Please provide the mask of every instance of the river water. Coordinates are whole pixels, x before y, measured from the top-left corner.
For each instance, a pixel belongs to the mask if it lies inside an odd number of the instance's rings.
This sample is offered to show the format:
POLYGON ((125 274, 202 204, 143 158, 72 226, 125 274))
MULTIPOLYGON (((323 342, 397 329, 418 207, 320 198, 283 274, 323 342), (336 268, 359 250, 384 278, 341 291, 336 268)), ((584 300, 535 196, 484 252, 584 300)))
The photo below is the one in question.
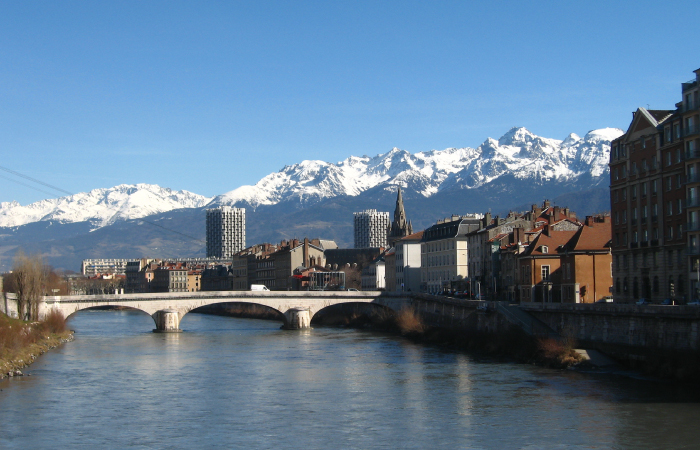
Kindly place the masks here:
POLYGON ((27 371, 32 375, 0 381, 0 448, 5 449, 197 449, 400 449, 584 449, 597 448, 646 449, 700 448, 700 398, 686 387, 625 378, 551 370, 523 364, 485 359, 416 344, 396 336, 352 330, 319 327, 306 331, 284 331, 277 322, 190 314, 181 322, 182 334, 155 334, 151 317, 135 311, 82 311, 68 321, 76 340, 41 356, 27 371))

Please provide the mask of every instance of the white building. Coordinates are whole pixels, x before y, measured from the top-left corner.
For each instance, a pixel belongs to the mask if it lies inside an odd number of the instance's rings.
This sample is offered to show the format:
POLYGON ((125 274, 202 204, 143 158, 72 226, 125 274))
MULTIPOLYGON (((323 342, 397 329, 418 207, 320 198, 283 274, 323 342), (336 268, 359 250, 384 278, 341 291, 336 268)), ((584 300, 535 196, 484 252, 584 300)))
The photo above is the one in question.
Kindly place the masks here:
POLYGON ((223 206, 218 208, 207 209, 206 214, 206 225, 207 257, 226 258, 232 258, 233 255, 246 247, 246 239, 245 235, 246 225, 244 208, 234 208, 227 206, 223 206))
POLYGON ((433 294, 437 294, 445 290, 460 288, 459 284, 465 284, 468 276, 467 253, 467 234, 480 228, 481 219, 476 216, 455 216, 441 221, 424 231, 421 243, 421 291, 433 294))
POLYGON ((354 248, 387 247, 387 239, 391 224, 388 212, 379 212, 373 209, 354 213, 354 248))
POLYGON ((138 261, 137 259, 85 259, 82 262, 81 272, 86 276, 93 276, 99 274, 126 274, 127 262, 138 261))
POLYGON ((419 292, 421 281, 421 242, 423 235, 423 231, 409 235, 397 241, 394 248, 395 262, 395 290, 403 292, 419 292))
POLYGON ((380 256, 362 269, 361 276, 361 284, 362 290, 371 291, 385 289, 385 262, 383 256, 380 256))

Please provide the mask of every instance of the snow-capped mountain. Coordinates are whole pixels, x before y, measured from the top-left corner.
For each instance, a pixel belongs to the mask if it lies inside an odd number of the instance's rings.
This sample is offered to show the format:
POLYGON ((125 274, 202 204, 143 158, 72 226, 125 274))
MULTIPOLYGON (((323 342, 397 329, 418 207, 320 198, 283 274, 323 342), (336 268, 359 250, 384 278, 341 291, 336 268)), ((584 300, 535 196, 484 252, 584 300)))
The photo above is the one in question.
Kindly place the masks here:
POLYGON ((86 193, 80 193, 56 199, 45 200, 23 206, 16 202, 0 202, 0 227, 13 227, 41 221, 53 221, 59 223, 91 222, 93 229, 104 227, 120 220, 134 219, 182 208, 194 208, 204 206, 212 199, 186 191, 174 191, 170 189, 148 184, 137 184, 135 185, 121 185, 106 189, 95 189, 86 193))
POLYGON ((185 191, 176 191, 149 184, 123 185, 38 202, 24 206, 14 202, 0 203, 0 227, 14 227, 36 222, 70 223, 89 222, 92 230, 124 220, 140 218, 177 209, 224 205, 246 206, 254 211, 258 206, 290 202, 301 208, 329 198, 340 196, 357 196, 373 188, 399 185, 424 197, 431 197, 442 192, 491 186, 496 180, 522 180, 531 185, 555 182, 573 184, 585 174, 586 180, 599 179, 608 172, 610 141, 623 134, 623 130, 608 128, 589 132, 582 138, 572 133, 562 141, 539 137, 525 129, 515 127, 498 139, 487 138, 478 148, 451 148, 413 154, 397 148, 374 157, 350 157, 336 164, 315 160, 303 161, 266 176, 253 186, 243 186, 212 199, 185 191))
POLYGON ((621 129, 608 128, 591 131, 582 138, 572 133, 562 141, 539 137, 521 127, 514 127, 498 140, 489 138, 477 148, 452 148, 412 154, 397 148, 374 157, 350 157, 336 164, 315 160, 303 161, 266 176, 253 186, 243 186, 213 199, 212 205, 235 205, 256 208, 261 205, 274 205, 284 201, 296 201, 301 206, 341 195, 355 196, 376 186, 397 184, 428 197, 447 189, 475 189, 492 182, 505 175, 511 175, 518 179, 542 183, 550 181, 574 182, 584 174, 595 179, 607 174, 611 141, 624 133, 621 129))

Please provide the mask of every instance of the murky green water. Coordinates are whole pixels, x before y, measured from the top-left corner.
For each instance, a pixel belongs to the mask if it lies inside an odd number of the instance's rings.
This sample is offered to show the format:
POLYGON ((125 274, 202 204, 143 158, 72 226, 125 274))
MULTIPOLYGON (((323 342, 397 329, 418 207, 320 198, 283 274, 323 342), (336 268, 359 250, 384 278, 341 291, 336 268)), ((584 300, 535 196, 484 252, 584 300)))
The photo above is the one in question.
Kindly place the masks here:
POLYGON ((277 322, 189 314, 183 319, 181 334, 154 334, 152 318, 137 312, 82 311, 70 320, 70 327, 76 330, 76 340, 43 356, 28 370, 33 376, 0 381, 0 448, 49 449, 165 449, 268 449, 272 448, 353 449, 458 449, 580 449, 598 448, 643 449, 700 448, 700 401, 691 390, 673 385, 549 370, 515 363, 482 360, 411 343, 397 337, 350 330, 319 328, 302 332, 280 330, 277 322))

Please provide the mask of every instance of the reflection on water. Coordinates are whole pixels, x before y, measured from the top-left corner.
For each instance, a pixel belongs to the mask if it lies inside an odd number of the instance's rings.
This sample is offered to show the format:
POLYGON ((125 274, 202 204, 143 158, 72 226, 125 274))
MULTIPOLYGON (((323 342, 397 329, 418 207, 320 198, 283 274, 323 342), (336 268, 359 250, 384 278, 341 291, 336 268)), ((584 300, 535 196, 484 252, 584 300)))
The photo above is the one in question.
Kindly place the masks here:
POLYGON ((69 323, 76 332, 76 340, 40 358, 29 370, 32 376, 0 381, 0 448, 274 448, 504 448, 618 448, 623 449, 694 448, 700 435, 695 423, 700 418, 697 394, 672 385, 563 372, 500 361, 479 360, 466 355, 414 344, 397 337, 342 329, 320 328, 302 332, 280 330, 277 322, 188 314, 181 322, 182 334, 154 334, 151 316, 132 311, 87 311, 76 314, 69 323))

